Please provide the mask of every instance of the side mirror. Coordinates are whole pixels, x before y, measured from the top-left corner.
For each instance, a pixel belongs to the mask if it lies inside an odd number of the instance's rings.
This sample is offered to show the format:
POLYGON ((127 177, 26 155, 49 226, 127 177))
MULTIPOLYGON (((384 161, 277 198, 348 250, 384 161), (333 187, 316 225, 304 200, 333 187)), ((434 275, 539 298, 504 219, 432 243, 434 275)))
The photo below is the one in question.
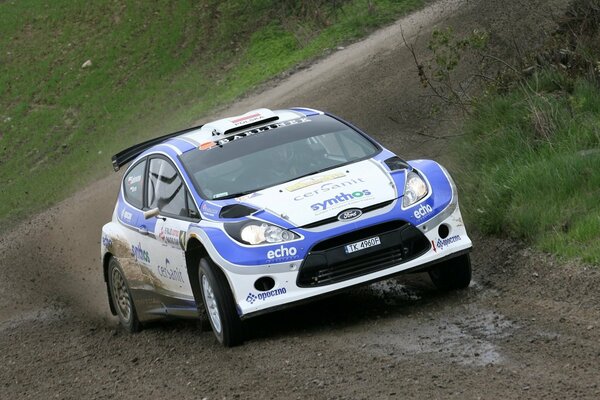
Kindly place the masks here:
POLYGON ((159 208, 155 208, 144 212, 144 218, 147 219, 158 216, 160 212, 160 210, 159 208))
POLYGON ((189 212, 188 214, 190 218, 195 219, 200 219, 200 217, 199 213, 195 210, 189 210, 189 212))

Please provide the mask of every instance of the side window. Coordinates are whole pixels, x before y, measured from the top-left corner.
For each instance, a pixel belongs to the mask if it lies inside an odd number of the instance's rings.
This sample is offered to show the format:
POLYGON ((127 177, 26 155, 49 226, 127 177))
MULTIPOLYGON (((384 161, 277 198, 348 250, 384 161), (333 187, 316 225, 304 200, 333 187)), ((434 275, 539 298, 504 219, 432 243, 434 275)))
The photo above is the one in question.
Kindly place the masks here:
POLYGON ((147 190, 147 195, 148 207, 152 209, 158 207, 161 211, 161 213, 179 216, 188 217, 188 213, 186 203, 186 191, 185 186, 173 165, 164 159, 160 158, 152 158, 150 162, 147 190))
POLYGON ((133 167, 123 180, 123 191, 125 199, 132 205, 137 208, 143 208, 143 177, 146 164, 145 160, 133 167))

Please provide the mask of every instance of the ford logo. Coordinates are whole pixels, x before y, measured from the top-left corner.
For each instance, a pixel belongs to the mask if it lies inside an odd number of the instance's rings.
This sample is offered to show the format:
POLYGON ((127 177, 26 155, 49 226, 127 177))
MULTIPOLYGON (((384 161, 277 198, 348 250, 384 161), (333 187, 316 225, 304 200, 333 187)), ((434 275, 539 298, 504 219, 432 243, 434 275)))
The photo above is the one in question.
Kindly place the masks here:
POLYGON ((338 220, 343 221, 353 220, 361 216, 363 212, 359 209, 355 208, 353 209, 349 209, 342 212, 337 216, 338 220))

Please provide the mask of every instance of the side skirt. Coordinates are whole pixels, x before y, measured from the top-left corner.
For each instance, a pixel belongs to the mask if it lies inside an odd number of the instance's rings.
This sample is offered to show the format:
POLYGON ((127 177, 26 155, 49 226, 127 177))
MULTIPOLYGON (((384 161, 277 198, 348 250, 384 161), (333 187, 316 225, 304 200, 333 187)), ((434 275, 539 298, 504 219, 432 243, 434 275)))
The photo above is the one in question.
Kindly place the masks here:
POLYGON ((196 304, 194 298, 182 298, 171 296, 168 294, 145 289, 131 289, 132 295, 138 316, 140 322, 146 322, 168 318, 172 317, 176 318, 197 319, 199 316, 196 304))

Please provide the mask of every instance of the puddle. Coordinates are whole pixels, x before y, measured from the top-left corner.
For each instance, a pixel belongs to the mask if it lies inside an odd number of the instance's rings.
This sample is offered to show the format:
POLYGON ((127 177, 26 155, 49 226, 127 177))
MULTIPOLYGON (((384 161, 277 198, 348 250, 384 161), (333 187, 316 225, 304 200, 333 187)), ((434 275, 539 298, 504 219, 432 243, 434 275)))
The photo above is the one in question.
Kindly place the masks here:
POLYGON ((467 306, 455 308, 459 312, 449 316, 440 316, 432 314, 396 321, 396 325, 391 332, 380 332, 374 333, 368 338, 369 344, 364 348, 377 354, 391 356, 400 362, 423 353, 440 357, 446 362, 475 366, 484 366, 490 364, 502 364, 505 359, 496 343, 502 339, 509 337, 513 333, 517 326, 502 315, 490 310, 467 306))

